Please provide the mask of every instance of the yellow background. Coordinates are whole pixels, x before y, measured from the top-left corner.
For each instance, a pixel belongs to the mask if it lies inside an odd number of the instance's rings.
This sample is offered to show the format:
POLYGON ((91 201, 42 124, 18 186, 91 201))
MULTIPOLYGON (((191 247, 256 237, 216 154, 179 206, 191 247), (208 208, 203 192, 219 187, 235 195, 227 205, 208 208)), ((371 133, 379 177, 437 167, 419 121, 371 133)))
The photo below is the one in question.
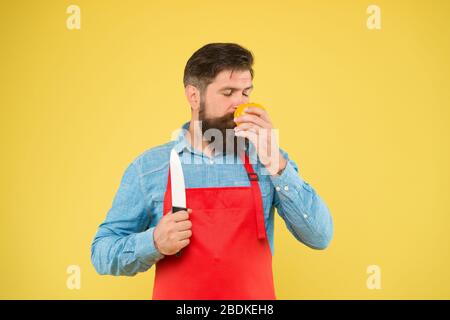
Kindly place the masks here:
POLYGON ((182 77, 184 65, 194 51, 208 42, 236 42, 252 50, 256 57, 253 101, 266 105, 276 127, 280 129, 280 144, 298 164, 302 175, 319 193, 331 209, 335 226, 335 237, 326 251, 314 251, 296 241, 276 216, 274 270, 278 299, 387 299, 450 298, 450 260, 449 83, 450 29, 448 21, 450 1, 185 1, 2 1, 0 8, 1 49, 0 53, 1 157, 0 298, 42 299, 151 298, 154 270, 129 278, 97 275, 90 261, 90 245, 97 228, 107 213, 126 166, 138 155, 149 148, 170 141, 170 133, 190 118, 190 110, 184 96, 182 77), (371 3, 381 7, 382 30, 368 30, 366 9, 371 3), (71 3, 81 7, 81 30, 66 29, 67 8, 71 3), (380 265, 382 290, 369 290, 366 285, 368 265, 380 265), (81 269, 81 290, 69 290, 66 285, 68 265, 78 265, 81 269))

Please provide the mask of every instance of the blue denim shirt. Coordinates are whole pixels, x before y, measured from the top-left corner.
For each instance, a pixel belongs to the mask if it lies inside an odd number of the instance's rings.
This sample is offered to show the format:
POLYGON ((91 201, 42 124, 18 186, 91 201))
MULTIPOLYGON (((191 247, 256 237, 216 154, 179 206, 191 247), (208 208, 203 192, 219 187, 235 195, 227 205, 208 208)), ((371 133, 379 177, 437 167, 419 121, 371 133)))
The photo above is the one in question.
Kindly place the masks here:
MULTIPOLYGON (((163 215, 163 204, 168 175, 170 152, 173 147, 179 153, 183 168, 186 188, 233 186, 249 186, 250 182, 242 162, 230 154, 217 154, 213 157, 208 157, 204 153, 193 148, 183 134, 188 129, 189 121, 183 127, 175 140, 148 150, 137 157, 126 169, 105 220, 99 227, 91 247, 91 261, 99 274, 120 275, 132 276, 138 273, 148 270, 151 266, 164 257, 155 247, 153 237, 153 230, 163 215)), ((300 177, 296 163, 280 148, 281 153, 288 161, 285 170, 279 175, 271 176, 258 159, 254 148, 251 143, 247 151, 254 169, 258 174, 264 209, 266 231, 272 254, 274 254, 274 209, 276 208, 291 234, 300 242, 314 249, 325 249, 333 237, 333 225, 330 213, 325 203, 311 186, 300 177)))

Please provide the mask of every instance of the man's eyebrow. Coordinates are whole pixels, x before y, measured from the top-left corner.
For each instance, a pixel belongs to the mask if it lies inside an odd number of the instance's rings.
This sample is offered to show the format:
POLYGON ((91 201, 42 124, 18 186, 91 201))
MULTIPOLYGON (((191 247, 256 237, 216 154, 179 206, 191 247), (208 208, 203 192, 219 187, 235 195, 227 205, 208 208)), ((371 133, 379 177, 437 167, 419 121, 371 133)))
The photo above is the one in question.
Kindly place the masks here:
MULTIPOLYGON (((240 90, 239 88, 231 87, 224 87, 218 90, 220 91, 229 90, 236 91, 240 90)), ((253 89, 253 85, 250 86, 243 89, 244 90, 246 90, 253 89)))

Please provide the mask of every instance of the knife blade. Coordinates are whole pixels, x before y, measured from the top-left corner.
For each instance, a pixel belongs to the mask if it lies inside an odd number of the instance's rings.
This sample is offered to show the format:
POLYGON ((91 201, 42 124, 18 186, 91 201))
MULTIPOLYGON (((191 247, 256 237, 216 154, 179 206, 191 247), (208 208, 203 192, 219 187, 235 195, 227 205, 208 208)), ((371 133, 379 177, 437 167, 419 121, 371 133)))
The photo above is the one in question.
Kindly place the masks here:
POLYGON ((186 203, 185 184, 183 172, 181 162, 177 152, 173 149, 172 149, 170 157, 171 186, 172 204, 172 213, 174 213, 182 210, 186 210, 186 203))

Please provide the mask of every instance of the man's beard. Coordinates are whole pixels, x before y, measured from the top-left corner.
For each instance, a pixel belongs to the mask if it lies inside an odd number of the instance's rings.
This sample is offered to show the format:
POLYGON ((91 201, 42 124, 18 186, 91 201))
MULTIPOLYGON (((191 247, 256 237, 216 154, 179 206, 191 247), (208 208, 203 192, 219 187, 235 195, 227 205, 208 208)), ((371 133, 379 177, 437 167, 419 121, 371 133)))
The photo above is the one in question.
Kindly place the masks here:
POLYGON ((241 137, 236 137, 233 130, 236 126, 233 113, 227 114, 223 116, 214 118, 207 118, 205 114, 205 101, 200 102, 199 118, 202 128, 202 136, 204 140, 209 142, 214 148, 216 153, 220 152, 237 155, 248 147, 248 139, 241 137))

